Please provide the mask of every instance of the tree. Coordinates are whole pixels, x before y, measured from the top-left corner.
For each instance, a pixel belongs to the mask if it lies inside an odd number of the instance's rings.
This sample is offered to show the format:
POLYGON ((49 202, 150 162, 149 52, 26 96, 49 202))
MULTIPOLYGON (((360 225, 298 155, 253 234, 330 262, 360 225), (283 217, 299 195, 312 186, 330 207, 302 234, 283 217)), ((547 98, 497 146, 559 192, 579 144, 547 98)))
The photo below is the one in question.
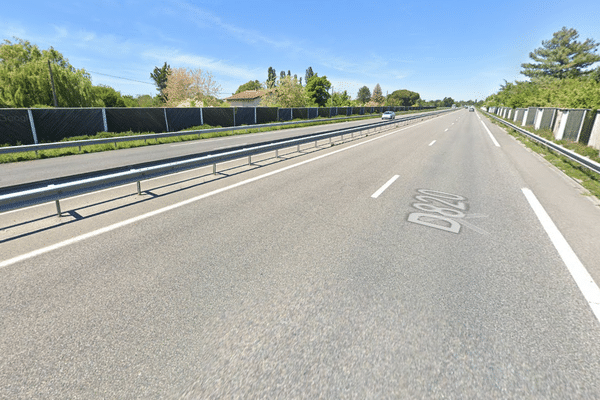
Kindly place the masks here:
POLYGON ((368 102, 371 98, 371 93, 370 89, 366 86, 364 86, 359 89, 357 96, 357 99, 359 103, 363 104, 368 102))
POLYGON ((415 105, 420 98, 420 94, 415 92, 404 89, 400 90, 397 90, 393 92, 387 97, 386 102, 387 105, 396 106, 400 106, 409 107, 415 105))
POLYGON ((154 81, 156 85, 159 92, 159 96, 164 103, 167 100, 164 94, 165 88, 166 90, 168 78, 171 72, 170 64, 169 66, 166 61, 162 68, 155 67, 153 73, 150 74, 150 76, 154 81))
POLYGON ((103 107, 126 107, 125 101, 121 95, 121 93, 117 91, 113 88, 108 86, 102 85, 93 86, 93 91, 98 102, 97 105, 103 107))
POLYGON ((308 98, 309 102, 320 107, 324 107, 326 103, 330 96, 328 91, 331 87, 331 82, 328 81, 326 76, 320 77, 314 74, 306 84, 305 88, 308 98))
POLYGON ((373 90, 372 94, 371 99, 373 102, 379 105, 383 104, 385 100, 384 96, 383 96, 381 87, 379 83, 377 83, 373 90))
POLYGON ((278 85, 272 90, 270 95, 264 96, 261 101, 261 106, 294 107, 305 107, 308 101, 306 93, 303 87, 299 83, 299 82, 295 77, 285 76, 280 80, 278 85))
POLYGON ((329 99, 326 104, 329 107, 346 107, 351 106, 352 102, 351 103, 351 99, 346 90, 342 91, 344 92, 334 92, 329 99))
POLYGON ((249 90, 259 90, 263 89, 263 85, 257 80, 252 81, 252 80, 248 82, 239 86, 235 94, 249 90))
POLYGON ((445 97, 442 101, 442 106, 445 107, 451 107, 456 102, 450 97, 445 97))
POLYGON ((285 71, 282 70, 280 73, 280 79, 281 79, 285 78, 286 74, 285 75, 285 71))
POLYGON ((14 43, 6 39, 0 46, 0 104, 10 107, 50 106, 54 105, 50 76, 49 62, 55 84, 57 98, 59 107, 88 107, 93 106, 95 102, 90 75, 83 69, 75 69, 62 54, 51 47, 47 50, 40 50, 37 46, 16 37, 14 43))
POLYGON ((307 84, 309 80, 315 75, 312 69, 313 68, 309 66, 306 70, 305 75, 305 81, 307 84))
POLYGON ((268 76, 267 80, 266 85, 268 89, 271 89, 275 87, 276 79, 276 70, 271 67, 269 67, 268 72, 268 76))
POLYGON ((212 102, 214 98, 218 95, 221 90, 220 85, 215 82, 210 72, 204 72, 200 69, 194 69, 176 68, 171 71, 164 92, 169 106, 177 106, 185 102, 195 103, 212 102))
POLYGON ((578 32, 574 29, 568 29, 564 27, 559 31, 554 33, 553 38, 548 41, 542 41, 542 47, 538 48, 528 55, 535 63, 525 63, 521 64, 522 69, 522 74, 531 78, 537 78, 545 76, 562 79, 567 78, 571 78, 585 75, 591 72, 584 69, 600 60, 600 56, 594 53, 599 45, 591 39, 586 39, 584 43, 576 40, 579 36, 578 32))

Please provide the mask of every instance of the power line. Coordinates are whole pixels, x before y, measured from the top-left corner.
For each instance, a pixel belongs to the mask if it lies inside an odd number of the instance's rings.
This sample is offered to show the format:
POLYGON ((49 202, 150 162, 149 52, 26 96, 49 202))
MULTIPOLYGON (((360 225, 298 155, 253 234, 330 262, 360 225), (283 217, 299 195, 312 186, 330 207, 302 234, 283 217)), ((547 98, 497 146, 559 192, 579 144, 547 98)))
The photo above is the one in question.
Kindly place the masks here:
POLYGON ((102 73, 91 71, 88 70, 87 72, 100 75, 106 76, 118 79, 127 80, 150 85, 155 86, 154 84, 147 82, 145 82, 128 78, 120 77, 112 75, 102 73))

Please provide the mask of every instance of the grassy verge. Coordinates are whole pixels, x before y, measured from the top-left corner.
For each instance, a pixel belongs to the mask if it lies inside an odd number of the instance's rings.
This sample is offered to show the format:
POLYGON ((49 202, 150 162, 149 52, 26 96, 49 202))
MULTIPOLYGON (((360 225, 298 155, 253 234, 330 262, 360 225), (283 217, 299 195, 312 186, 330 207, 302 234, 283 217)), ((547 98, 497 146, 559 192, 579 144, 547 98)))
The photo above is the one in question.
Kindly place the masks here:
MULTIPOLYGON (((333 124, 343 122, 370 119, 379 116, 379 114, 366 115, 362 118, 351 118, 332 121, 321 121, 317 118, 304 123, 291 126, 282 126, 266 128, 250 128, 243 130, 205 133, 186 135, 166 138, 143 140, 136 140, 111 144, 104 144, 46 150, 36 152, 32 151, 19 153, 0 154, 0 163, 8 163, 58 157, 80 154, 99 152, 160 144, 163 144, 227 136, 238 135, 277 130, 298 128, 318 125, 333 124)), ((129 132, 116 133, 110 132, 100 132, 96 135, 71 137, 63 139, 62 141, 71 141, 129 136, 154 134, 154 132, 129 132)), ((221 128, 206 125, 188 128, 183 131, 208 130, 206 129, 221 128)), ((413 111, 402 113, 405 114, 413 113, 413 111)), ((304 121, 296 119, 292 121, 304 121)))
MULTIPOLYGON (((539 143, 531 139, 525 135, 490 118, 490 121, 502 127, 510 134, 530 149, 541 155, 550 163, 578 182, 594 196, 600 199, 600 175, 586 168, 539 143)), ((598 151, 581 143, 570 142, 562 140, 558 141, 554 139, 553 132, 549 130, 538 130, 528 127, 522 127, 526 130, 575 152, 597 162, 600 162, 598 151)))

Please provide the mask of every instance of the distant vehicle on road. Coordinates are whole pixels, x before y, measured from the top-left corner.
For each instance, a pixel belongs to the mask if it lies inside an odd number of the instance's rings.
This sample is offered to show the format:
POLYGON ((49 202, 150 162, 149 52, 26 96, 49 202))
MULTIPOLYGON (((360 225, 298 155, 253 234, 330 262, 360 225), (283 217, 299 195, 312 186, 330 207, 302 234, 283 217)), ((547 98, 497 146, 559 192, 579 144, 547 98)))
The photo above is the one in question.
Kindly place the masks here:
POLYGON ((470 106, 469 108, 469 112, 474 112, 475 110, 473 106, 470 106))
POLYGON ((391 111, 387 111, 382 114, 382 119, 395 119, 395 113, 391 111))

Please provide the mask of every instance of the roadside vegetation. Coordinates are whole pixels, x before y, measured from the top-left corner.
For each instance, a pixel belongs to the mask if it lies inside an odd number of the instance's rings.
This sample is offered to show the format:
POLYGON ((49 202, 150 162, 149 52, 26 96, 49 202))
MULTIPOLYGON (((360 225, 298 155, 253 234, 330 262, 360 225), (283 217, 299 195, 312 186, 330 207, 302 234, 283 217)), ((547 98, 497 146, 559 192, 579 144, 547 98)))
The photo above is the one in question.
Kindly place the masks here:
POLYGON ((596 109, 600 108, 600 67, 597 66, 600 61, 600 55, 596 54, 599 44, 592 39, 587 39, 582 42, 577 40, 579 36, 577 30, 564 28, 554 33, 552 39, 542 42, 542 47, 536 49, 528 55, 533 62, 521 64, 521 74, 526 76, 529 80, 510 82, 505 81, 497 93, 490 96, 483 102, 486 107, 493 106, 515 108, 538 107, 577 108, 596 109))

